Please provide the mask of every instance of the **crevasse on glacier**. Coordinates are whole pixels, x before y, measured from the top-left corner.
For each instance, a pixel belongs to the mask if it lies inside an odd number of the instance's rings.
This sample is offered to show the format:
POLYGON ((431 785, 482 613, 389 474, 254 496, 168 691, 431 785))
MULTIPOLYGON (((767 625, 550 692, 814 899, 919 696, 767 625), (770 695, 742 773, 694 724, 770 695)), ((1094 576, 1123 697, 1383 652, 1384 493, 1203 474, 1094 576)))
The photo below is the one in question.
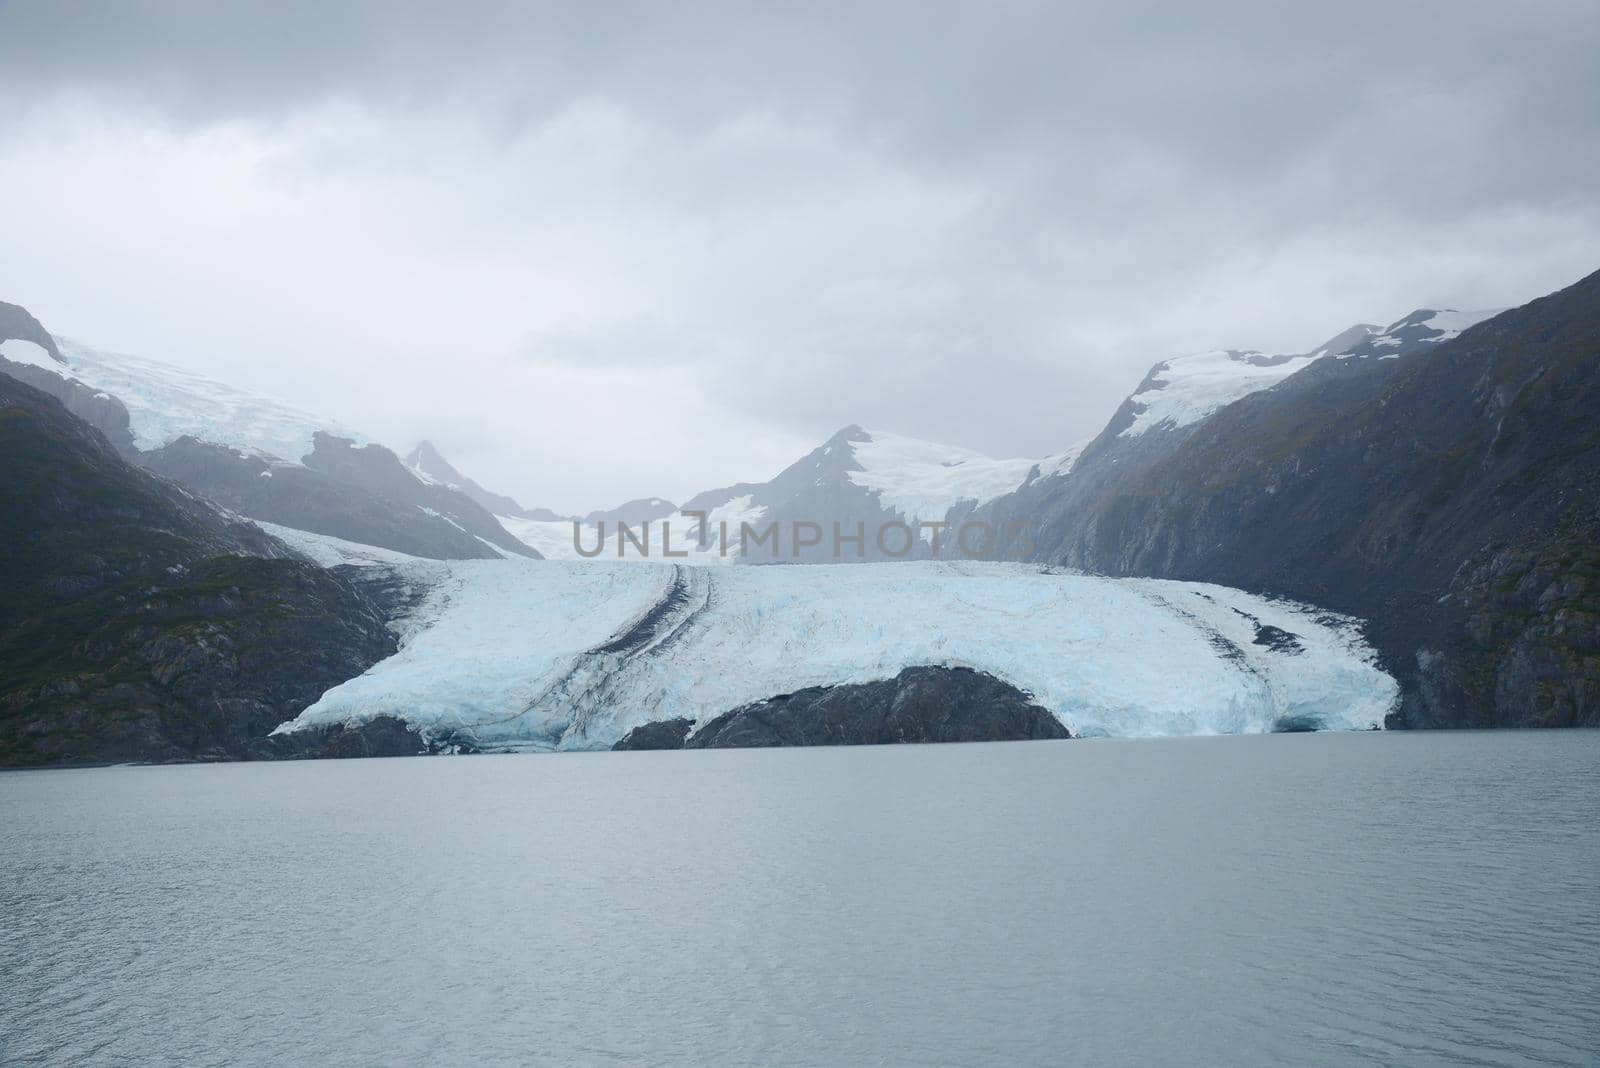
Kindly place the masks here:
POLYGON ((1076 735, 1137 736, 1266 732, 1284 723, 1347 730, 1380 727, 1399 690, 1361 639, 1356 621, 1305 606, 1205 584, 1056 573, 1033 565, 932 562, 825 566, 716 568, 562 561, 426 561, 279 528, 268 528, 323 562, 388 568, 427 592, 410 618, 399 653, 330 691, 282 730, 394 715, 432 735, 494 748, 604 749, 641 722, 679 717, 702 721, 742 704, 808 686, 873 681, 917 665, 964 666, 986 671, 1032 694, 1076 735))

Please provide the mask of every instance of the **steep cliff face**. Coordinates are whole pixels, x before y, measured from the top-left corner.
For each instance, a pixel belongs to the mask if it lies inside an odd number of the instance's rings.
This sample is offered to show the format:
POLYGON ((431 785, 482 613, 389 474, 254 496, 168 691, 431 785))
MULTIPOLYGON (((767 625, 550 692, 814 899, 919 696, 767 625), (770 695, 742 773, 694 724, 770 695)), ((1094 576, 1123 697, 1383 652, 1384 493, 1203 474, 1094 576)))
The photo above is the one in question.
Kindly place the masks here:
POLYGON ((101 434, 72 415, 54 398, 0 373, 0 500, 0 542, 7 550, 0 562, 0 765, 195 759, 275 755, 264 735, 333 686, 393 652, 396 645, 377 606, 343 577, 295 557, 252 525, 231 519, 177 487, 128 464, 101 434))
POLYGON ((559 522, 569 518, 544 508, 526 508, 511 497, 488 490, 453 466, 430 441, 423 440, 404 458, 405 467, 423 481, 457 490, 496 516, 501 516, 545 522, 559 522))
POLYGON ((506 531, 489 511, 465 494, 450 486, 421 480, 388 449, 376 444, 358 446, 354 441, 318 431, 313 437, 313 451, 303 458, 304 467, 341 483, 357 487, 375 496, 444 520, 469 537, 516 555, 538 558, 539 554, 506 531))
POLYGON ((1600 370, 1600 273, 1560 292, 1500 315, 1403 359, 1321 359, 1269 390, 1246 396, 1204 421, 1170 454, 1101 487, 1039 545, 1052 562, 1114 574, 1205 580, 1307 600, 1371 620, 1370 635, 1405 688, 1405 704, 1392 722, 1409 726, 1505 726, 1600 724, 1600 370))

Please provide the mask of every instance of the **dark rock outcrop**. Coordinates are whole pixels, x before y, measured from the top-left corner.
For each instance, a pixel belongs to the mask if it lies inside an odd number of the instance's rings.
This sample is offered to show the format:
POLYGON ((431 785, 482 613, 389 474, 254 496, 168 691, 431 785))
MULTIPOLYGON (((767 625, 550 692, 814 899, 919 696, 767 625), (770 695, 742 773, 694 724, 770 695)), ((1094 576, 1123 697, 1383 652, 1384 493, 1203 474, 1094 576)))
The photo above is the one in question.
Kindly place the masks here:
POLYGON ((678 507, 664 498, 651 497, 632 500, 610 509, 592 511, 580 520, 586 524, 606 523, 612 525, 620 523, 635 526, 670 517, 676 513, 678 507))
POLYGON ((1027 694, 989 674, 966 668, 918 667, 903 670, 893 680, 810 688, 748 704, 716 717, 690 735, 688 720, 659 721, 637 728, 612 748, 619 749, 674 748, 736 748, 829 745, 860 745, 1054 739, 1070 738, 1070 734, 1049 711, 1031 701, 1027 694))
POLYGON ((260 755, 263 737, 332 687, 395 651, 395 640, 373 601, 343 577, 295 557, 280 542, 124 460, 104 437, 47 395, 0 373, 0 542, 7 550, 0 558, 0 765, 227 759, 260 755))
POLYGON ((121 401, 74 378, 54 339, 25 308, 0 301, 0 342, 13 339, 28 341, 41 347, 51 358, 60 363, 58 372, 0 358, 0 371, 55 397, 72 413, 96 428, 122 453, 131 455, 135 448, 128 411, 121 401))
POLYGON ((615 750, 670 750, 681 749, 693 726, 693 721, 685 717, 648 723, 635 728, 611 747, 615 750))
POLYGON ((0 301, 0 342, 13 339, 28 341, 43 348, 49 356, 65 365, 65 361, 53 337, 31 313, 21 306, 0 301))

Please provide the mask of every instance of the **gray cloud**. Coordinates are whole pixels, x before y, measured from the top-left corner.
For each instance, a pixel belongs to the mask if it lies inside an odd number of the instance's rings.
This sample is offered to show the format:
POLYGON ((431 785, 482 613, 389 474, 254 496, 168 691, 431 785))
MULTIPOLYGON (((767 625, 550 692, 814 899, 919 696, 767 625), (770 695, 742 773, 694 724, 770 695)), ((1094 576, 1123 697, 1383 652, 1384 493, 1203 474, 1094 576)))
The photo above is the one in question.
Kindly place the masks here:
POLYGON ((1580 0, 1523 4, 944 4, 806 5, 416 5, 8 4, 0 8, 0 195, 30 210, 9 228, 0 299, 24 300, 59 328, 289 391, 382 435, 428 434, 487 481, 539 502, 574 507, 767 475, 791 448, 856 421, 1013 455, 1051 452, 1091 433, 1154 360, 1212 344, 1300 349, 1357 320, 1394 318, 1418 303, 1514 304, 1578 277, 1600 256, 1600 7, 1580 0), (561 453, 584 426, 619 447, 561 453), (656 443, 645 460, 621 447, 636 433, 656 443))

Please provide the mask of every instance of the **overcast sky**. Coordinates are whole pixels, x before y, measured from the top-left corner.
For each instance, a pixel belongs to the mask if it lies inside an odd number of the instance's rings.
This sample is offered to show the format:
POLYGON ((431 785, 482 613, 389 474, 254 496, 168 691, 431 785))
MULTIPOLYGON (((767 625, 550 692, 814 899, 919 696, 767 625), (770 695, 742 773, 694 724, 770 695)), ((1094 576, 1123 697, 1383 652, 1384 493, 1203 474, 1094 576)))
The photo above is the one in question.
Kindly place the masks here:
POLYGON ((374 4, 0 3, 0 299, 25 304, 59 335, 168 360, 323 411, 403 451, 424 435, 478 480, 533 504, 573 510, 765 477, 851 421, 1009 456, 1049 454, 1094 433, 1155 360, 1220 345, 1300 352, 1356 321, 1387 322, 1420 305, 1478 307, 1523 303, 1600 267, 1600 4, 1572 2, 1065 4, 816 3, 764 10, 749 4, 374 4))

